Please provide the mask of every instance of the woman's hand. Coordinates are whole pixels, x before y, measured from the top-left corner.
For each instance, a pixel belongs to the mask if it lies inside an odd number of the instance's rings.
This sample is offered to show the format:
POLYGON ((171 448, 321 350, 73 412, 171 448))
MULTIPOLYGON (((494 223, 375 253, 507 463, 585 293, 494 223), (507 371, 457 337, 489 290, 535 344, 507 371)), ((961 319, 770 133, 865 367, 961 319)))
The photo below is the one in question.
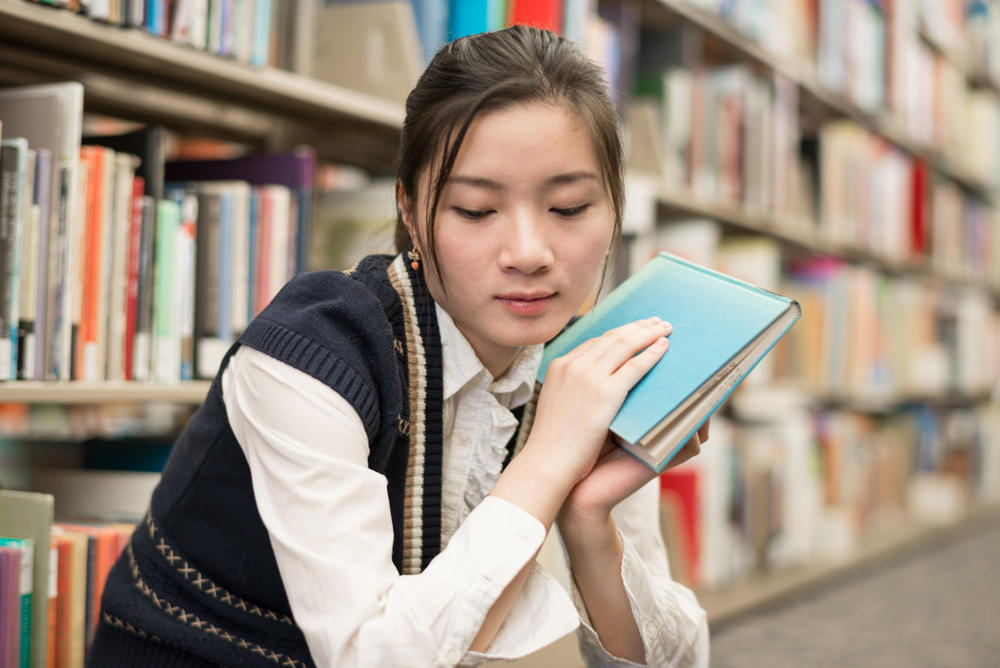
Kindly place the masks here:
MULTIPOLYGON (((617 446, 608 438, 591 472, 573 488, 559 513, 558 521, 562 532, 584 530, 589 523, 605 523, 613 508, 656 476, 657 473, 617 446)), ((699 454, 701 445, 707 441, 710 420, 706 420, 690 439, 682 446, 671 460, 667 468, 672 468, 699 454)))
POLYGON ((672 329, 670 324, 656 317, 621 326, 586 342, 550 363, 539 399, 531 434, 522 454, 543 461, 567 475, 572 486, 591 472, 605 444, 609 426, 631 388, 656 364, 668 348, 667 336, 672 329))

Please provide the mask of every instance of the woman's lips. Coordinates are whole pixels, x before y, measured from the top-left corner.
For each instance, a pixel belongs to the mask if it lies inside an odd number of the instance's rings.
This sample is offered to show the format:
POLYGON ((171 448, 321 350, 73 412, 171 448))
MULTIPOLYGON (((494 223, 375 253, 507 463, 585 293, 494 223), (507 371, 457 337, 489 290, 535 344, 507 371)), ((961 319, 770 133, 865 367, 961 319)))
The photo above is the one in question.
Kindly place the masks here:
POLYGON ((514 294, 498 296, 497 299, 509 310, 515 313, 523 315, 530 315, 537 314, 545 310, 552 301, 556 293, 549 293, 547 294, 514 294))

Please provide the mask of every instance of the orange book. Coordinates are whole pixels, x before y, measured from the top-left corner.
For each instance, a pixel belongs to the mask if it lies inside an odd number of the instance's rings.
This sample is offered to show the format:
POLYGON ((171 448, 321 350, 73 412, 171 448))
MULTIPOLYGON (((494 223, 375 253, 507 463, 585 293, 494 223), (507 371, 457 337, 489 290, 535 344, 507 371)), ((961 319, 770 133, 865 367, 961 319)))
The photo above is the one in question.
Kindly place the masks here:
POLYGON ((70 533, 84 534, 87 538, 87 591, 85 597, 85 610, 86 648, 89 649, 98 621, 102 593, 109 573, 118 555, 118 533, 114 528, 100 525, 57 523, 57 526, 70 533))
POLYGON ((101 297, 100 282, 103 242, 103 227, 107 199, 110 194, 106 192, 105 185, 113 167, 113 150, 98 146, 83 146, 80 150, 80 162, 85 164, 88 175, 86 192, 80 194, 84 207, 83 251, 80 266, 79 284, 81 288, 80 319, 74 374, 77 380, 98 380, 103 378, 103 369, 98 369, 99 321, 99 301, 101 297))
POLYGON ((53 531, 53 540, 57 546, 58 556, 56 578, 57 600, 54 608, 56 612, 55 652, 50 652, 50 657, 55 657, 55 668, 82 668, 84 664, 87 568, 87 549, 88 537, 84 534, 66 532, 57 526, 53 531))

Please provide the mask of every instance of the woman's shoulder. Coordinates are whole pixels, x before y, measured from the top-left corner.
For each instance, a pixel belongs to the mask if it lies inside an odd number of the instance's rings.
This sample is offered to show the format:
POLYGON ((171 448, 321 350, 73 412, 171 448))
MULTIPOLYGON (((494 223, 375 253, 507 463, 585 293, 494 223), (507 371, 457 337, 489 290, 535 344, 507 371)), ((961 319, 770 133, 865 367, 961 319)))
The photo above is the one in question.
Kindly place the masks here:
POLYGON ((359 354, 370 354, 377 350, 392 350, 393 334, 385 301, 386 290, 392 290, 385 270, 393 259, 389 256, 368 256, 352 270, 346 272, 327 270, 301 273, 288 282, 265 308, 249 325, 241 338, 241 342, 259 349, 264 340, 304 338, 323 348, 348 345, 358 349, 359 354))

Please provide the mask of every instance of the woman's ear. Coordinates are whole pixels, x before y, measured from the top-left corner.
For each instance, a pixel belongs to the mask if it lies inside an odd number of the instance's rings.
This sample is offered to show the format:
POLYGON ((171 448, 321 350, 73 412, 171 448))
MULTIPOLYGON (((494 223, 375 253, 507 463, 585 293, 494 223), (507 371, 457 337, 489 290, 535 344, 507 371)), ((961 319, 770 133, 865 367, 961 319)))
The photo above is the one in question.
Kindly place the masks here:
POLYGON ((409 234, 411 240, 416 240, 417 238, 414 222, 413 207, 413 203, 407 196, 401 182, 397 180, 396 185, 396 197, 399 209, 401 219, 409 234))

